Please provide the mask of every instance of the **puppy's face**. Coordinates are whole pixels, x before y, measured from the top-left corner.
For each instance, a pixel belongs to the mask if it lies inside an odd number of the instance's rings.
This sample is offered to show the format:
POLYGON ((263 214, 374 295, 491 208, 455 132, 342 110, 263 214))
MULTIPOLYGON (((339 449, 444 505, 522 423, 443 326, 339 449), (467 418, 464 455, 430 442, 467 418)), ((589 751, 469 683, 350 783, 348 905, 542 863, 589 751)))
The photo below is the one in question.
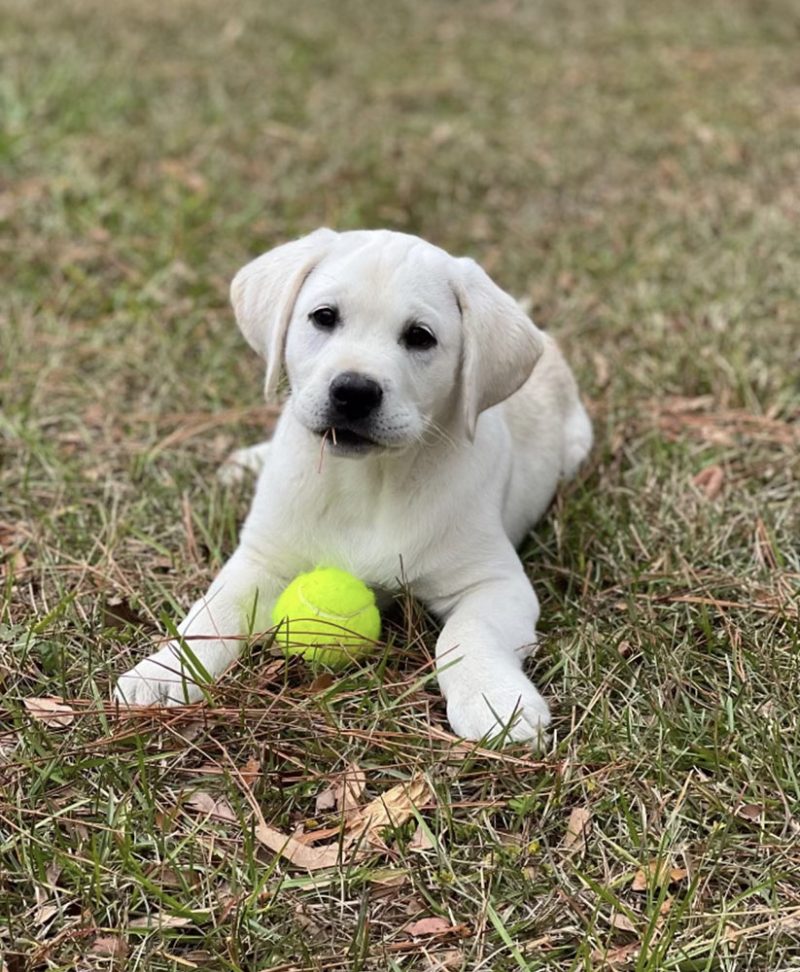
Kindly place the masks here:
POLYGON ((304 282, 292 312, 286 340, 285 362, 292 391, 290 406, 301 423, 323 439, 333 454, 359 455, 378 450, 399 450, 415 443, 447 422, 454 406, 462 343, 461 318, 457 297, 450 283, 454 261, 446 253, 413 238, 387 234, 348 251, 348 247, 337 247, 316 266, 304 282))
POLYGON ((274 394, 281 370, 285 365, 292 391, 289 406, 301 423, 338 455, 356 456, 401 450, 422 441, 426 435, 451 441, 473 437, 479 413, 512 395, 529 376, 542 350, 541 334, 510 297, 496 286, 472 259, 458 259, 414 236, 386 231, 354 231, 340 234, 324 229, 279 247, 252 261, 237 274, 230 289, 237 320, 247 340, 266 360, 265 392, 268 399, 274 394))

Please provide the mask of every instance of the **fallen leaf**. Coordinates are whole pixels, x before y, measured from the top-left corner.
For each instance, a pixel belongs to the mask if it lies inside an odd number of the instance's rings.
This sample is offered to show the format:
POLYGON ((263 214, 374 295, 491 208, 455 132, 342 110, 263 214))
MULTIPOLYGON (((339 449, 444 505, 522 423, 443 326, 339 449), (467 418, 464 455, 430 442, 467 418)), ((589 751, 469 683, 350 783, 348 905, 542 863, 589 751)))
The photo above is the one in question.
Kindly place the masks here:
POLYGON ((195 791, 189 799, 185 801, 185 806, 216 819, 228 822, 232 822, 238 820, 235 813, 228 802, 221 798, 217 799, 204 791, 195 791))
POLYGON ((104 628, 123 629, 129 626, 140 627, 151 627, 145 617, 132 606, 127 598, 115 596, 107 599, 102 611, 102 624, 104 628))
POLYGON ((147 877, 162 888, 177 889, 182 889, 187 886, 195 885, 199 879, 198 873, 191 868, 183 868, 177 869, 160 862, 152 862, 143 870, 147 877))
POLYGON ((315 802, 315 808, 318 813, 323 813, 335 809, 336 805, 336 800, 333 788, 328 787, 317 795, 315 802))
POLYGON ((715 498, 720 492, 724 483, 724 472, 721 466, 717 464, 713 464, 704 468, 693 477, 692 481, 697 488, 710 500, 715 498))
POLYGON ((258 780, 261 774, 261 766, 259 761, 251 756, 239 770, 239 774, 246 785, 251 789, 254 784, 258 780))
POLYGON ((454 932, 463 927, 463 925, 455 926, 451 925, 448 921, 440 917, 435 916, 426 918, 420 919, 407 925, 404 930, 406 934, 414 937, 421 936, 441 936, 454 932))
POLYGON ((611 927, 619 931, 632 932, 636 932, 637 930, 633 922, 624 914, 620 912, 616 912, 611 916, 610 923, 611 927))
POLYGON ((410 851, 420 852, 432 849, 434 844, 429 835, 428 829, 418 822, 417 827, 409 842, 408 847, 410 851))
POLYGON ((752 822, 759 821, 762 817, 765 811, 765 806, 758 804, 747 803, 739 806, 736 811, 737 816, 752 822))
POLYGON ((99 936, 92 944, 89 949, 87 954, 105 957, 110 957, 120 959, 124 959, 127 954, 127 943, 124 937, 116 936, 99 936))
POLYGON ((448 949, 427 956, 428 964, 426 968, 426 972, 440 972, 444 970, 463 968, 464 959, 464 955, 462 951, 458 949, 448 949))
POLYGON ((313 870, 334 867, 340 862, 340 851, 344 851, 344 846, 337 843, 318 846, 306 844, 271 827, 265 823, 259 823, 254 830, 256 839, 274 852, 279 854, 297 866, 309 870, 313 870))
POLYGON ((185 927, 192 924, 192 919, 185 917, 171 915, 161 911, 157 911, 145 916, 133 920, 129 922, 129 928, 145 928, 149 929, 178 928, 185 927))
POLYGON ((407 883, 409 879, 407 871, 390 868, 377 870, 372 872, 368 879, 370 883, 379 887, 389 889, 399 887, 407 883))
POLYGON ((631 884, 631 890, 638 892, 646 891, 649 885, 660 887, 681 882, 689 875, 686 869, 670 867, 666 861, 653 860, 648 864, 646 869, 641 869, 636 872, 631 884))
POLYGON ((34 916, 34 924, 38 926, 44 925, 61 910, 59 906, 52 903, 40 905, 36 910, 34 916))
POLYGON ((631 958, 638 953, 641 948, 641 942, 632 942, 616 948, 605 950, 594 950, 591 955, 592 960, 597 963, 603 963, 607 966, 619 965, 625 963, 631 958))
POLYGON ((563 848, 571 853, 581 852, 585 849, 586 841, 590 828, 592 815, 590 809, 577 807, 571 811, 563 841, 563 848))
POLYGON ((352 839, 359 839, 362 833, 371 841, 379 841, 381 831, 388 826, 399 827, 409 819, 416 807, 430 799, 432 795, 426 780, 422 775, 407 783, 397 784, 352 815, 348 823, 356 832, 352 839))
POLYGON ((349 764, 340 782, 335 789, 334 793, 338 807, 342 812, 347 813, 357 808, 366 785, 366 775, 355 762, 349 764))
MULTIPOLYGON (((256 837, 261 843, 299 867, 314 870, 336 866, 342 861, 359 859, 378 849, 382 849, 381 832, 387 826, 400 826, 412 815, 414 808, 428 801, 432 795, 425 778, 420 776, 406 783, 397 784, 365 806, 354 811, 344 818, 345 833, 331 843, 315 845, 301 841, 271 827, 263 821, 257 825, 254 832, 256 837)), ((304 840, 314 840, 313 833, 304 835, 304 840)))
POLYGON ((314 678, 307 689, 310 694, 317 694, 328 689, 333 685, 335 680, 333 676, 327 672, 323 672, 314 678))
POLYGON ((59 697, 44 697, 40 698, 27 698, 22 700, 27 711, 34 719, 54 728, 64 728, 70 725, 74 720, 74 710, 59 697))
POLYGON ((338 809, 345 815, 356 809, 366 785, 366 775, 356 763, 351 763, 333 784, 316 797, 316 812, 323 812, 338 809))

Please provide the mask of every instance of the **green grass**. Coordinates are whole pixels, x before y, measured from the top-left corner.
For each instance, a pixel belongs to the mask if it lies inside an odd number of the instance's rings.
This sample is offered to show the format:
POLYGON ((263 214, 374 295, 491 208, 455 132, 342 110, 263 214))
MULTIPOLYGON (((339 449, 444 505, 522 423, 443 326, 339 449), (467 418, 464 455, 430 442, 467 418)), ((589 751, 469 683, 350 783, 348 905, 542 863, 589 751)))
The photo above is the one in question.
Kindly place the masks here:
POLYGON ((800 18, 790 0, 685 2, 307 3, 8 0, 1 40, 0 331, 0 950, 5 969, 255 970, 788 970, 800 964, 800 664, 798 660, 800 328, 797 154, 800 18), (391 629, 394 650, 325 686, 257 645, 205 707, 121 721, 108 701, 111 685, 206 585, 233 546, 249 495, 220 488, 213 473, 230 448, 258 440, 270 417, 259 405, 260 366, 237 333, 226 299, 229 278, 251 255, 321 224, 402 228, 480 260, 504 287, 532 301, 534 317, 561 340, 591 405, 599 441, 582 480, 566 488, 522 551, 542 601, 542 644, 532 671, 555 705, 555 743, 541 759, 515 747, 498 753, 456 744, 429 670, 435 630, 414 605, 400 602, 391 629), (386 838, 388 852, 308 875, 257 844, 257 814, 284 832, 336 825, 336 813, 316 811, 316 796, 353 761, 366 773, 365 801, 424 773, 436 797, 386 838), (40 722, 23 701, 52 695, 65 698, 75 718, 61 728, 40 722), (585 846, 564 847, 571 812, 592 813, 585 846), (633 890, 635 874, 659 859, 679 876, 633 890), (408 923, 439 916, 453 932, 412 937, 408 923), (196 790, 223 801, 222 820, 191 807, 196 790), (421 820, 429 838, 421 850, 409 845, 421 820))

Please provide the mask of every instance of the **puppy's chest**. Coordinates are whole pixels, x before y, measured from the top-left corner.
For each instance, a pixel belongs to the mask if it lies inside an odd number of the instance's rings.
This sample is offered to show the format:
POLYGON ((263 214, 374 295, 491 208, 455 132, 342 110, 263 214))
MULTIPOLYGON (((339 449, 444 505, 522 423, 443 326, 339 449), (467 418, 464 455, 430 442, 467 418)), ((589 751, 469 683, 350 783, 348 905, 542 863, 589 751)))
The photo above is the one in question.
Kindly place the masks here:
POLYGON ((410 580, 422 570, 429 544, 429 532, 405 504, 344 503, 334 500, 323 503, 306 522, 302 541, 314 563, 334 563, 368 582, 384 587, 396 587, 404 576, 410 580))
POLYGON ((339 566, 373 585, 392 589, 405 580, 412 580, 425 570, 431 546, 438 534, 435 519, 429 516, 424 498, 412 492, 369 483, 353 486, 346 482, 321 483, 312 483, 312 490, 300 490, 287 500, 282 516, 283 523, 297 552, 310 566, 325 565, 339 566))

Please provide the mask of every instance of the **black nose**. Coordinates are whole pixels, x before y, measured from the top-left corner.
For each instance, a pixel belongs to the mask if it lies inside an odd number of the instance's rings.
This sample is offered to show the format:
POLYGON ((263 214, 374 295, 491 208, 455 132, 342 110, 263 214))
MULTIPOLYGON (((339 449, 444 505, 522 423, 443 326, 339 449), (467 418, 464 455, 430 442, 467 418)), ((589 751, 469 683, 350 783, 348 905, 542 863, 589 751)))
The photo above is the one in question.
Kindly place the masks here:
POLYGON ((333 412, 338 417, 350 420, 357 420, 365 418, 378 408, 382 400, 383 390, 380 384, 372 379, 355 372, 343 372, 336 376, 331 383, 329 390, 329 397, 333 412))

